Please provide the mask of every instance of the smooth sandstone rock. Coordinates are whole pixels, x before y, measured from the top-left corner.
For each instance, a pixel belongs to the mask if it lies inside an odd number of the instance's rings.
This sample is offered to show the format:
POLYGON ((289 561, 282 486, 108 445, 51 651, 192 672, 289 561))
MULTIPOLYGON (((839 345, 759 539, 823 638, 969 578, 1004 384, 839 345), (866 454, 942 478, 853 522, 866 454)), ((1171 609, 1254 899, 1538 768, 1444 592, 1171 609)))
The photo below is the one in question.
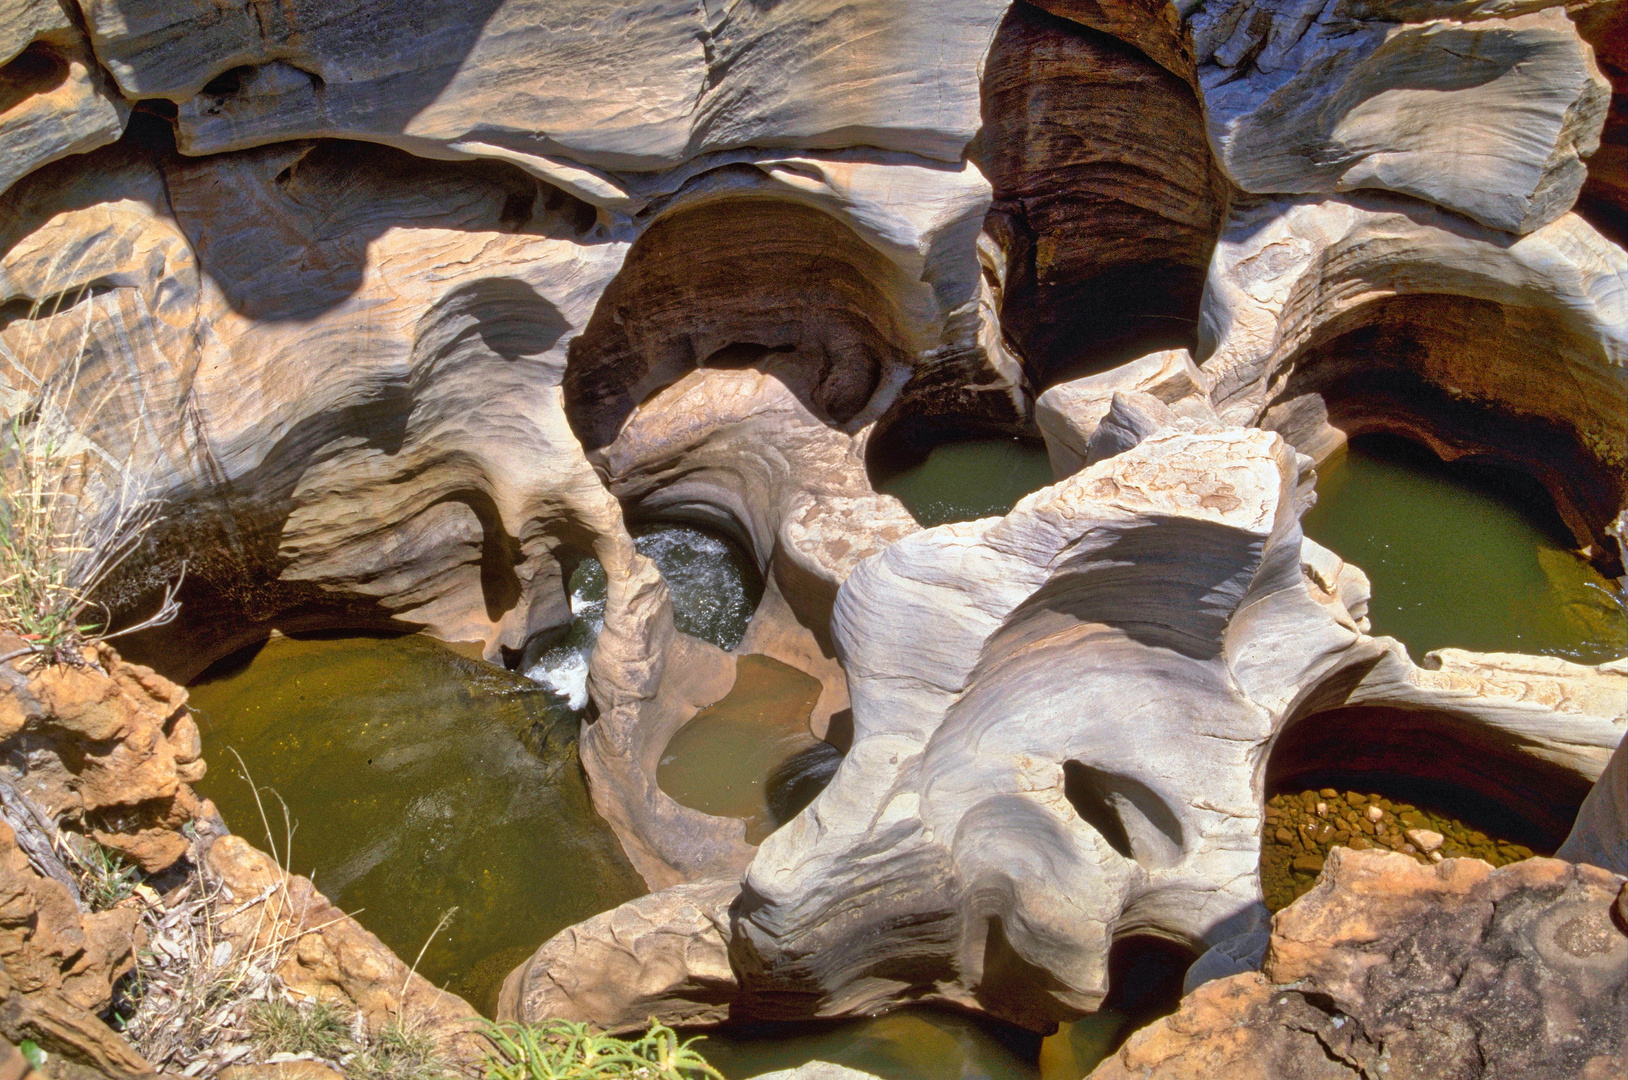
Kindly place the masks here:
POLYGON ((1393 197, 1367 196, 1342 199, 1246 201, 1235 206, 1210 271, 1199 345, 1215 408, 1230 423, 1258 423, 1282 432, 1298 449, 1320 461, 1352 433, 1387 429, 1424 442, 1446 459, 1475 454, 1526 472, 1545 486, 1580 546, 1612 571, 1620 556, 1612 525, 1628 497, 1628 372, 1628 255, 1573 214, 1515 240, 1393 197))
POLYGON ((1582 160, 1597 149, 1611 90, 1575 27, 1560 8, 1511 10, 1496 19, 1462 9, 1387 10, 1390 5, 1324 4, 1302 0, 1222 0, 1198 5, 1189 22, 1212 145, 1227 174, 1245 191, 1260 193, 1344 192, 1371 187, 1413 196, 1506 232, 1526 234, 1554 222, 1570 209, 1588 173, 1582 160), (1474 151, 1468 153, 1461 133, 1474 126, 1474 151))
POLYGON ((714 1024, 727 1019, 738 987, 729 959, 730 907, 740 892, 738 879, 722 878, 687 883, 651 893, 561 932, 506 978, 498 1004, 498 1019, 534 1022, 557 1018, 586 1022, 611 1032, 643 1030, 652 1018, 670 1026, 714 1024))
POLYGON ((1556 850, 1556 857, 1574 862, 1591 864, 1628 877, 1628 738, 1616 748, 1605 769, 1579 809, 1575 824, 1564 843, 1556 850))

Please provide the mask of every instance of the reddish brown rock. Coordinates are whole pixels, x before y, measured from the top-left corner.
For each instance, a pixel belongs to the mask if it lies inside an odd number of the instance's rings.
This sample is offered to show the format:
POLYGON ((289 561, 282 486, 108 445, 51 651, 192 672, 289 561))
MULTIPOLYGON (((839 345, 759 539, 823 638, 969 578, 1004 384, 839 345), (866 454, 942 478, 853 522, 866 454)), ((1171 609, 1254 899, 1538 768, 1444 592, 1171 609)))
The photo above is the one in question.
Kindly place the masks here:
MULTIPOLYGON (((186 708, 186 690, 142 666, 124 662, 112 648, 101 644, 87 651, 83 666, 43 665, 27 654, 0 665, 0 755, 11 761, 27 760, 28 768, 17 786, 51 818, 91 835, 102 845, 122 852, 149 874, 167 868, 187 851, 182 825, 208 812, 188 784, 205 775, 198 730, 186 708)), ((23 643, 15 636, 0 634, 0 656, 15 651, 23 643)))
POLYGON ((448 1051, 463 1058, 479 1053, 472 1037, 464 1038, 478 1014, 459 997, 438 989, 414 972, 373 934, 328 901, 307 878, 285 873, 270 856, 256 849, 239 836, 227 835, 215 840, 203 855, 206 872, 222 883, 222 933, 238 949, 282 949, 287 955, 275 970, 287 988, 298 997, 324 999, 359 1012, 370 1030, 376 1031, 403 1017, 432 1029, 448 1051))
POLYGON ((1382 1076, 1392 1080, 1476 1080, 1495 1077, 1596 1080, 1628 1076, 1628 927, 1613 911, 1624 891, 1624 879, 1593 867, 1538 858, 1495 869, 1479 860, 1452 859, 1430 866, 1396 853, 1336 849, 1315 889, 1276 916, 1264 969, 1205 984, 1185 999, 1178 1013, 1143 1030, 1092 1074, 1092 1080, 1227 1080, 1312 1080, 1382 1076))

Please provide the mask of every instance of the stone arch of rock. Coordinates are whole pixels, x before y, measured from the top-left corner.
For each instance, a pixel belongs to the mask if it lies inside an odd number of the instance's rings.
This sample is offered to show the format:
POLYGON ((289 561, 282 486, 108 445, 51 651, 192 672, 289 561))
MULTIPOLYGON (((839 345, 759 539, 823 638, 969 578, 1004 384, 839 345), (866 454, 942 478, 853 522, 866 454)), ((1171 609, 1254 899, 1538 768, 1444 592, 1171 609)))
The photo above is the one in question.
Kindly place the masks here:
POLYGON ((1441 650, 1415 665, 1399 642, 1369 635, 1365 575, 1299 533, 1317 461, 1349 433, 1401 430, 1446 455, 1496 456, 1536 477, 1599 566, 1621 559, 1628 404, 1628 260, 1598 206, 1614 207, 1611 16, 1479 3, 1325 12, 1309 0, 898 5, 655 5, 641 17, 555 0, 420 4, 400 26, 361 6, 305 26, 306 5, 218 18, 123 0, 0 0, 0 406, 77 356, 106 394, 71 419, 107 469, 167 504, 165 523, 108 599, 130 617, 186 563, 184 620, 146 642, 150 657, 182 676, 272 628, 415 628, 510 663, 571 617, 563 581, 590 554, 608 573, 605 625, 592 657, 582 752, 596 801, 654 892, 554 938, 509 978, 506 1015, 567 1015, 605 1025, 850 1015, 926 1000, 1045 1029, 1097 1006, 1113 939, 1145 933, 1205 950, 1259 930, 1261 805, 1270 775, 1313 768, 1358 723, 1494 747, 1493 798, 1578 797, 1622 740, 1625 667, 1441 650), (680 807, 654 783, 666 741, 732 679, 733 657, 676 632, 664 584, 627 529, 637 519, 702 521, 741 540, 767 583, 742 651, 777 656, 822 680, 816 723, 852 745, 825 792, 754 850, 739 823, 680 807), (924 530, 866 477, 866 446, 892 425, 943 422, 1044 434, 1057 480, 1000 517, 924 530))

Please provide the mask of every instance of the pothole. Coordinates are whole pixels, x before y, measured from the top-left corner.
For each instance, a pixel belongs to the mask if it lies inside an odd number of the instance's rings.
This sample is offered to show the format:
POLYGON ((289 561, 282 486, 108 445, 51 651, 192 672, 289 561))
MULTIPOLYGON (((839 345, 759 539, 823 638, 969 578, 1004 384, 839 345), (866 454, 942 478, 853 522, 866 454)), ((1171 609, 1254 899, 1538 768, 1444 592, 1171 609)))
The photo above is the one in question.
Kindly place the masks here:
POLYGON ((1417 660, 1440 647, 1546 654, 1584 663, 1602 663, 1628 652, 1628 620, 1615 585, 1565 545, 1565 531, 1544 491, 1514 474, 1461 464, 1446 465, 1422 446, 1395 436, 1360 436, 1319 468, 1318 503, 1302 519, 1305 534, 1365 570, 1373 587, 1369 611, 1373 634, 1398 637, 1417 660))
MULTIPOLYGON (((1382 849, 1406 854, 1423 863, 1438 862, 1448 858, 1479 858, 1497 867, 1534 856, 1534 848, 1507 838, 1506 832, 1527 832, 1516 819, 1470 794, 1439 786, 1432 792, 1410 783, 1403 786, 1425 798, 1434 797, 1435 805, 1388 798, 1376 792, 1328 787, 1285 792, 1272 796, 1266 803, 1261 863, 1262 892, 1269 910, 1278 911, 1312 888, 1330 850, 1338 846, 1359 850, 1382 849), (1475 814, 1481 829, 1453 813, 1475 814), (1456 807, 1443 807, 1446 802, 1458 803, 1456 807)), ((1541 846, 1541 840, 1529 835, 1524 838, 1541 846)))
POLYGON ((734 685, 722 700, 703 709, 672 738, 662 755, 657 777, 660 788, 681 804, 713 815, 739 818, 746 823, 746 840, 755 845, 797 813, 822 789, 841 754, 811 735, 807 722, 821 691, 818 680, 766 656, 749 655, 738 658, 734 685))
POLYGON ((902 423, 878 438, 869 452, 867 466, 875 490, 898 498, 922 526, 930 527, 951 522, 1005 515, 1023 496, 1054 483, 1044 444, 1014 436, 950 429, 930 431, 902 423))
POLYGON ((503 978, 550 935, 645 892, 611 830, 593 810, 576 754, 577 718, 557 695, 521 677, 416 636, 275 638, 218 662, 191 687, 191 702, 212 768, 197 789, 215 801, 226 821, 258 846, 268 842, 260 808, 265 806, 275 851, 290 849, 289 870, 302 874, 402 957, 415 957, 446 910, 459 909, 424 952, 418 972, 490 1013, 503 978), (235 750, 259 791, 246 784, 235 750), (280 806, 288 806, 291 844, 280 806))

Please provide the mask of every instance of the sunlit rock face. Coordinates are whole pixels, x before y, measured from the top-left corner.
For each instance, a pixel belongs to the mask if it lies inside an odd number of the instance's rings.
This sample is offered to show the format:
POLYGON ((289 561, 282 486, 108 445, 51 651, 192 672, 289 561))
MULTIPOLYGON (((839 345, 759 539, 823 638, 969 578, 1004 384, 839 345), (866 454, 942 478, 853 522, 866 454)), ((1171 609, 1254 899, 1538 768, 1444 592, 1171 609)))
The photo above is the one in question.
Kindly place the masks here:
POLYGON ((1621 8, 1493 3, 1094 0, 598 5, 528 0, 197 5, 128 0, 0 0, 0 413, 23 411, 40 385, 77 388, 61 416, 88 455, 87 491, 163 502, 162 519, 104 597, 118 619, 137 621, 185 570, 180 620, 127 646, 177 678, 273 630, 417 629, 518 667, 573 620, 565 582, 590 557, 606 571, 603 625, 588 664, 583 762, 603 817, 657 896, 574 928, 515 974, 505 1006, 534 1019, 558 1010, 600 1023, 862 1013, 920 999, 946 1001, 1042 1029, 1101 1000, 1109 941, 1147 931, 1202 949, 1259 929, 1259 811, 1268 774, 1340 756, 1407 773, 1423 760, 1558 833, 1623 736, 1623 668, 1443 650, 1414 665, 1399 642, 1368 636, 1366 576, 1298 532, 1317 463, 1355 433, 1398 431, 1448 457, 1490 458, 1539 481, 1595 565, 1620 574, 1628 464, 1628 259, 1621 247, 1621 8), (655 782, 671 736, 731 687, 736 654, 775 656, 821 683, 812 727, 849 755, 811 807, 755 848, 739 822, 679 806, 655 782), (1046 438, 1057 481, 1004 516, 924 530, 867 476, 867 453, 891 433, 965 430, 1046 438), (681 634, 659 569, 635 549, 629 524, 699 523, 736 541, 765 582, 750 628, 732 652, 681 634), (624 993, 604 971, 624 963, 665 973, 624 993))

